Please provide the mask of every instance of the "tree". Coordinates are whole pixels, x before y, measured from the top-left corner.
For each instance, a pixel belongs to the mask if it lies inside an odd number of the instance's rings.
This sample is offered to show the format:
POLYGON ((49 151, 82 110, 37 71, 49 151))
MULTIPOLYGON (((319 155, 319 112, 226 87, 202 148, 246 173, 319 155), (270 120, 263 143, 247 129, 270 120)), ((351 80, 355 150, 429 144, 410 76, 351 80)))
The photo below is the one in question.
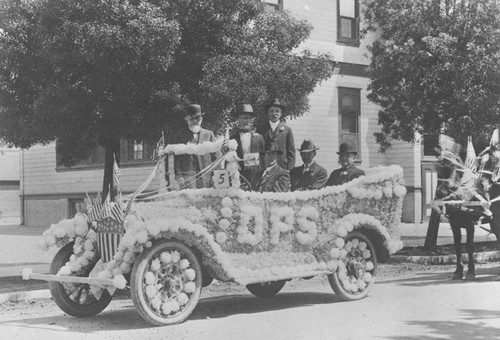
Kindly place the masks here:
POLYGON ((87 158, 97 145, 104 146, 106 154, 103 187, 104 197, 112 185, 112 156, 117 153, 120 139, 151 141, 158 138, 162 129, 173 130, 183 123, 178 112, 189 102, 198 102, 204 105, 207 123, 220 127, 227 124, 231 110, 238 101, 261 105, 267 97, 278 95, 286 99, 290 116, 299 116, 308 109, 307 96, 321 80, 328 78, 333 72, 333 62, 329 56, 295 51, 308 36, 312 26, 294 19, 288 13, 266 14, 262 3, 252 0, 133 0, 82 1, 74 0, 9 0, 0 9, 0 99, 0 137, 13 145, 24 148, 56 141, 62 163, 69 166, 87 158))
POLYGON ((383 150, 390 146, 391 139, 413 142, 416 133, 438 134, 440 125, 445 125, 446 133, 464 146, 468 135, 472 135, 475 142, 484 144, 489 138, 493 124, 499 121, 500 109, 500 19, 500 2, 496 0, 370 0, 365 3, 365 15, 368 30, 377 30, 381 37, 371 45, 371 79, 368 98, 381 107, 378 121, 382 130, 375 135, 383 150))
MULTIPOLYGON (((376 30, 381 35, 370 48, 372 54, 370 67, 371 79, 368 98, 381 107, 378 122, 382 130, 374 134, 383 151, 390 146, 391 139, 413 142, 417 132, 427 138, 437 138, 441 128, 459 143, 465 145, 467 136, 472 136, 476 146, 486 146, 495 123, 500 123, 500 18, 500 2, 496 0, 368 0, 365 4, 365 15, 368 30, 376 30)), ((436 246, 440 215, 432 212, 424 246, 431 251, 436 246)))

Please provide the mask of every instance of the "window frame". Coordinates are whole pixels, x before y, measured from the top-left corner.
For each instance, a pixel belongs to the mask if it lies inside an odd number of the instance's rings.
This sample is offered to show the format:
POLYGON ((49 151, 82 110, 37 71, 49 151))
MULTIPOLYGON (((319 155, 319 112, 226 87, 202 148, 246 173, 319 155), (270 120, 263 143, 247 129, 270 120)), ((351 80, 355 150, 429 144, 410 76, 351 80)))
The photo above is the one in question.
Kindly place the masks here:
POLYGON ((278 2, 277 4, 270 2, 262 0, 262 4, 266 7, 274 7, 275 11, 282 11, 283 9, 283 0, 279 0, 276 2, 278 2))
POLYGON ((341 0, 337 0, 337 43, 350 46, 356 47, 360 47, 360 15, 359 0, 353 0, 355 8, 354 12, 355 18, 341 16, 340 9, 341 4, 341 0), (342 34, 342 26, 341 19, 347 19, 351 21, 351 32, 352 30, 351 38, 343 37, 342 34))
POLYGON ((344 141, 344 136, 355 136, 355 145, 357 152, 356 163, 361 163, 362 154, 361 151, 360 128, 361 106, 361 88, 343 87, 338 87, 338 141, 339 145, 348 140, 351 140, 351 137, 344 141), (350 132, 345 132, 342 130, 343 114, 344 113, 355 116, 356 129, 356 133, 350 132), (350 96, 354 98, 352 107, 344 107, 342 104, 342 98, 345 96, 350 96))
MULTIPOLYGON (((149 166, 154 163, 151 157, 154 151, 154 145, 143 141, 143 159, 134 159, 134 141, 120 139, 120 167, 139 166, 149 166)), ((68 171, 87 170, 102 169, 104 166, 104 147, 99 146, 92 151, 89 159, 80 162, 72 166, 67 167, 60 163, 58 153, 58 148, 56 142, 56 171, 68 171)))

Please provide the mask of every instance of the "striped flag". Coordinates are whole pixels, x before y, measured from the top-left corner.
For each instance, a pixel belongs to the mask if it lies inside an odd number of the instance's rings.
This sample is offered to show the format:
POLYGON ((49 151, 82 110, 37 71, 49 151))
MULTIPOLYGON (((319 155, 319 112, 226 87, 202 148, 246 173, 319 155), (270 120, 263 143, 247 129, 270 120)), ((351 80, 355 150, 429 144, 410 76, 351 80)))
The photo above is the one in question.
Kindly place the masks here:
POLYGON ((469 135, 468 139, 466 157, 465 162, 465 166, 472 171, 476 171, 476 155, 473 144, 472 143, 472 139, 469 135))
POLYGON ((102 205, 100 193, 98 193, 98 194, 94 200, 93 203, 92 207, 89 213, 89 217, 90 221, 96 221, 99 219, 101 210, 102 209, 102 205))
POLYGON ((109 192, 108 195, 100 211, 99 218, 103 219, 103 218, 111 216, 111 208, 109 196, 109 192))
MULTIPOLYGON (((120 169, 119 170, 118 164, 117 164, 115 155, 113 155, 113 183, 116 188, 120 188, 119 187, 120 169)), ((120 191, 119 189, 117 190, 120 191)))
POLYGON ((118 202, 114 202, 116 203, 111 203, 111 217, 120 223, 123 223, 124 217, 124 212, 120 203, 118 202))
POLYGON ((111 261, 115 254, 118 248, 119 243, 124 233, 123 225, 111 217, 109 216, 103 219, 102 219, 97 222, 97 246, 101 256, 103 263, 111 261))

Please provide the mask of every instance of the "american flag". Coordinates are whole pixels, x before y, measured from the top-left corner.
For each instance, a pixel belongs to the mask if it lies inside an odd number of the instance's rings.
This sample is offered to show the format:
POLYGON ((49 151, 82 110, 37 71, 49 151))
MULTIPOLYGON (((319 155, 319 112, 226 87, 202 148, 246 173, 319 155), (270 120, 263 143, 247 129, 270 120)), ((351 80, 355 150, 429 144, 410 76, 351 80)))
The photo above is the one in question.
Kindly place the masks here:
POLYGON ((100 193, 99 192, 97 196, 94 200, 89 210, 89 220, 92 221, 96 221, 99 219, 102 206, 100 193))
POLYGON ((468 137, 467 150, 465 162, 465 166, 469 169, 473 171, 477 170, 476 169, 476 155, 473 144, 472 143, 472 139, 470 136, 468 137))
POLYGON ((114 184, 117 189, 119 186, 120 170, 117 163, 115 155, 113 155, 113 184, 114 184))
POLYGON ((99 218, 103 219, 103 218, 111 216, 111 206, 109 198, 109 193, 108 196, 105 201, 100 210, 99 218))
POLYGON ((118 202, 113 203, 111 205, 111 217, 120 223, 123 223, 124 217, 124 211, 120 203, 118 202))
POLYGON ((118 248, 119 243, 124 232, 123 224, 114 219, 110 216, 103 218, 97 222, 97 235, 98 239, 97 246, 101 256, 102 262, 109 262, 114 256, 118 248))

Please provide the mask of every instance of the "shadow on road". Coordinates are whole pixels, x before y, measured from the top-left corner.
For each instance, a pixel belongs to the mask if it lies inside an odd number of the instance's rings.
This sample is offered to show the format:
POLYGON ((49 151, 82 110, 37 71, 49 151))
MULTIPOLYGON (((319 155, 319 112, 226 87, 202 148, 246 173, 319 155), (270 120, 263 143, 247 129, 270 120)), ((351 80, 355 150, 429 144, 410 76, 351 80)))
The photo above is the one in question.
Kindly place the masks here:
MULTIPOLYGON (((231 295, 215 297, 202 298, 194 312, 187 320, 201 320, 227 317, 239 314, 248 314, 280 310, 284 309, 341 302, 331 293, 283 292, 275 296, 267 298, 258 298, 247 294, 231 295)), ((130 299, 114 302, 112 309, 106 310, 94 317, 82 318, 77 319, 61 313, 56 315, 14 319, 0 322, 0 327, 17 327, 21 325, 26 328, 39 329, 45 331, 49 327, 52 332, 63 332, 71 331, 90 334, 102 331, 120 331, 149 328, 153 327, 141 318, 130 299)))
POLYGON ((500 329, 497 327, 493 327, 484 323, 478 323, 477 320, 497 319, 500 315, 500 311, 484 310, 475 310, 468 309, 459 311, 464 314, 463 321, 411 321, 406 323, 410 326, 417 326, 427 328, 427 335, 422 334, 417 336, 396 336, 384 337, 384 339, 397 340, 419 340, 442 339, 456 339, 479 340, 500 340, 500 329), (465 320, 473 320, 477 322, 469 323, 465 320))
MULTIPOLYGON (((384 284, 395 283, 404 286, 418 287, 439 285, 446 284, 453 284, 476 283, 497 281, 500 280, 499 271, 498 267, 491 268, 476 268, 476 280, 452 280, 453 271, 445 272, 437 272, 421 273, 415 274, 415 276, 398 279, 386 280, 377 282, 377 285, 384 284)), ((465 277, 466 268, 464 268, 464 275, 465 277)))
POLYGON ((266 298, 258 298, 251 295, 237 295, 214 297, 201 300, 195 311, 191 316, 190 319, 222 318, 239 314, 247 314, 274 311, 285 309, 323 304, 335 303, 340 301, 334 294, 330 293, 298 292, 291 292, 289 293, 283 292, 274 296, 266 298))

